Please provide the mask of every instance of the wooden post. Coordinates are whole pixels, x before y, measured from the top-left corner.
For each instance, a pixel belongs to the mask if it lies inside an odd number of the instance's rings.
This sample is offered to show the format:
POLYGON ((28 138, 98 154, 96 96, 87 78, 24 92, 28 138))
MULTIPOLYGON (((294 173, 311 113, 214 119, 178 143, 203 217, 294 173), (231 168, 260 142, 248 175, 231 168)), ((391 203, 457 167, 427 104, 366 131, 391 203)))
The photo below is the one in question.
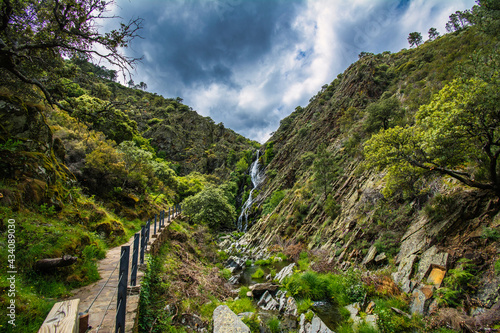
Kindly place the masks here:
POLYGON ((125 333, 126 302, 127 294, 127 283, 129 264, 130 246, 121 246, 121 256, 119 272, 118 297, 117 295, 117 307, 116 318, 115 333, 125 333))
POLYGON ((131 274, 130 283, 131 286, 135 286, 136 284, 137 275, 138 263, 139 241, 139 232, 134 235, 133 247, 132 262, 131 274))
POLYGON ((140 264, 144 264, 144 259, 145 247, 147 246, 146 237, 146 230, 145 226, 142 226, 141 229, 141 241, 140 260, 140 264))
POLYGON ((58 332, 71 333, 79 333, 79 325, 78 306, 81 299, 74 299, 70 300, 56 303, 51 310, 37 333, 54 333, 58 332))

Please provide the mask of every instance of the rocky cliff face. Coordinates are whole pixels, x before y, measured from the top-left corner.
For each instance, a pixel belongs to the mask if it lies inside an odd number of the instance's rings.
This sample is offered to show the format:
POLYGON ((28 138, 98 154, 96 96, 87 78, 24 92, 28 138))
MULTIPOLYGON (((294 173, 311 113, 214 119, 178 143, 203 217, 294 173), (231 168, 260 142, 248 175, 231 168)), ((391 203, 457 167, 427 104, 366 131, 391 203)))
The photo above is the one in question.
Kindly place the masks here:
POLYGON ((461 63, 475 48, 488 43, 470 31, 446 36, 413 50, 364 56, 318 93, 305 108, 299 108, 281 122, 281 126, 263 148, 266 179, 261 187, 254 206, 253 225, 240 242, 257 248, 284 247, 294 244, 300 244, 312 251, 323 251, 332 263, 343 269, 356 265, 370 270, 388 267, 394 270, 393 278, 406 293, 414 293, 412 307, 415 312, 426 313, 431 305, 444 276, 456 274, 459 269, 476 275, 474 287, 467 290, 478 301, 469 301, 467 307, 488 309, 499 300, 498 276, 493 267, 499 257, 500 245, 500 230, 499 199, 492 193, 470 189, 447 177, 423 175, 425 179, 407 179, 414 191, 409 194, 402 188, 391 196, 383 191, 386 186, 385 171, 368 168, 363 156, 363 143, 374 133, 387 125, 372 129, 374 116, 369 113, 369 105, 390 98, 397 100, 401 108, 387 118, 388 126, 411 124, 415 112, 420 106, 429 102, 432 95, 457 74, 461 63), (335 159, 342 172, 328 182, 331 192, 330 203, 315 183, 314 162, 317 156, 317 147, 322 143, 326 144, 327 150, 335 159), (283 199, 269 211, 270 198, 278 191, 286 193, 283 199))

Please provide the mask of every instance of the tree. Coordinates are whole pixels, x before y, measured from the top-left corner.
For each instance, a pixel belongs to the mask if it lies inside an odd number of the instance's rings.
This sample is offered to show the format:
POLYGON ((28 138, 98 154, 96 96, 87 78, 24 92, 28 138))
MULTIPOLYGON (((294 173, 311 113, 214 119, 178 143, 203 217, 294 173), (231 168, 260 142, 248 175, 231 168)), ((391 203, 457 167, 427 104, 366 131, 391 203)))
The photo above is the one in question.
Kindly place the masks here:
POLYGON ((388 98, 383 97, 378 101, 369 105, 366 109, 367 117, 365 123, 365 131, 371 132, 378 131, 381 127, 385 130, 389 128, 392 121, 400 117, 401 111, 401 107, 400 103, 398 99, 394 97, 388 98))
POLYGON ((434 40, 439 37, 440 34, 439 33, 436 28, 432 27, 428 30, 428 36, 430 41, 434 40))
POLYGON ((449 20, 446 24, 445 28, 446 28, 447 32, 450 32, 459 31, 470 25, 471 25, 471 18, 472 16, 470 11, 468 10, 464 10, 466 11, 457 11, 449 16, 449 20))
POLYGON ((322 191, 326 199, 331 190, 331 183, 339 177, 341 170, 336 161, 332 153, 327 150, 327 146, 323 143, 318 146, 314 163, 313 161, 314 180, 316 187, 322 191))
POLYGON ((417 46, 419 46, 422 42, 422 36, 420 32, 411 32, 408 37, 407 39, 410 45, 410 47, 417 46))
POLYGON ((500 79, 497 72, 488 78, 457 79, 445 86, 432 100, 429 104, 422 106, 416 114, 416 125, 403 128, 398 126, 374 135, 365 145, 365 155, 370 165, 383 167, 390 166, 388 174, 407 169, 412 170, 419 169, 452 177, 471 187, 495 191, 500 197, 500 167, 498 161, 500 154, 500 79))
POLYGON ((210 228, 214 229, 229 228, 233 226, 236 218, 236 212, 233 206, 230 205, 227 198, 224 193, 223 190, 212 185, 209 185, 200 192, 193 196, 186 198, 183 203, 183 213, 191 219, 194 223, 203 224, 207 224, 210 228))
POLYGON ((106 12, 112 1, 106 0, 54 0, 50 1, 28 0, 2 0, 0 7, 0 71, 3 75, 7 75, 13 80, 19 81, 26 85, 39 87, 48 102, 61 108, 71 112, 67 105, 62 105, 52 95, 44 82, 54 69, 61 66, 63 58, 73 58, 77 57, 88 59, 95 57, 100 59, 104 59, 124 71, 128 71, 138 59, 128 57, 119 51, 126 46, 137 36, 137 31, 142 27, 142 19, 132 20, 126 24, 121 23, 119 28, 103 34, 98 31, 97 27, 100 20, 112 18, 107 16, 106 12))
POLYGON ((473 6, 472 10, 472 14, 470 18, 471 23, 479 26, 482 31, 486 33, 497 37, 500 32, 500 1, 496 0, 476 0, 477 5, 473 6))

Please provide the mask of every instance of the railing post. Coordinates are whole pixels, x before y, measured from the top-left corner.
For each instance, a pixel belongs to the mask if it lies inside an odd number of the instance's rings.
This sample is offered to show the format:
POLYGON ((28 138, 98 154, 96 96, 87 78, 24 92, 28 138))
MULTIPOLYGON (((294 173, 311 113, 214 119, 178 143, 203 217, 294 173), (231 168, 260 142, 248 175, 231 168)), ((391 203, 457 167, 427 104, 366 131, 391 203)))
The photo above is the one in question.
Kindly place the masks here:
POLYGON ((154 225, 154 235, 156 235, 157 225, 157 214, 155 214, 154 225))
POLYGON ((127 281, 129 264, 130 246, 121 246, 121 255, 119 273, 118 293, 117 300, 117 307, 116 318, 115 333, 124 333, 125 331, 126 302, 127 292, 127 281))
POLYGON ((147 227, 143 226, 141 228, 141 241, 140 260, 140 264, 144 264, 144 259, 145 247, 147 246, 146 237, 146 228, 147 227))
POLYGON ((148 220, 146 224, 146 246, 150 239, 150 220, 148 220))
POLYGON ((171 222, 171 209, 169 206, 168 217, 168 222, 171 222))
POLYGON ((135 233, 134 238, 133 244, 132 265, 131 272, 130 285, 135 287, 136 283, 138 265, 139 244, 139 233, 135 233))

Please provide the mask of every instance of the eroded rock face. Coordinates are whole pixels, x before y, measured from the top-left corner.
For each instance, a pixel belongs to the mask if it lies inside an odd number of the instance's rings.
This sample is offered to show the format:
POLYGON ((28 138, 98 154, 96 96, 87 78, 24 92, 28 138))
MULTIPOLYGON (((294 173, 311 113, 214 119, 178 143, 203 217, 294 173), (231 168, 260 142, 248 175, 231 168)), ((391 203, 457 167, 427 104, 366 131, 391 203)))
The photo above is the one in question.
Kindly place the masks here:
POLYGON ((231 311, 227 305, 220 305, 214 310, 213 315, 214 328, 213 333, 250 333, 250 329, 243 322, 235 313, 231 311))
POLYGON ((293 273, 293 268, 295 265, 295 263, 293 263, 285 267, 277 274, 276 273, 275 279, 277 282, 282 283, 285 278, 292 275, 293 273))

